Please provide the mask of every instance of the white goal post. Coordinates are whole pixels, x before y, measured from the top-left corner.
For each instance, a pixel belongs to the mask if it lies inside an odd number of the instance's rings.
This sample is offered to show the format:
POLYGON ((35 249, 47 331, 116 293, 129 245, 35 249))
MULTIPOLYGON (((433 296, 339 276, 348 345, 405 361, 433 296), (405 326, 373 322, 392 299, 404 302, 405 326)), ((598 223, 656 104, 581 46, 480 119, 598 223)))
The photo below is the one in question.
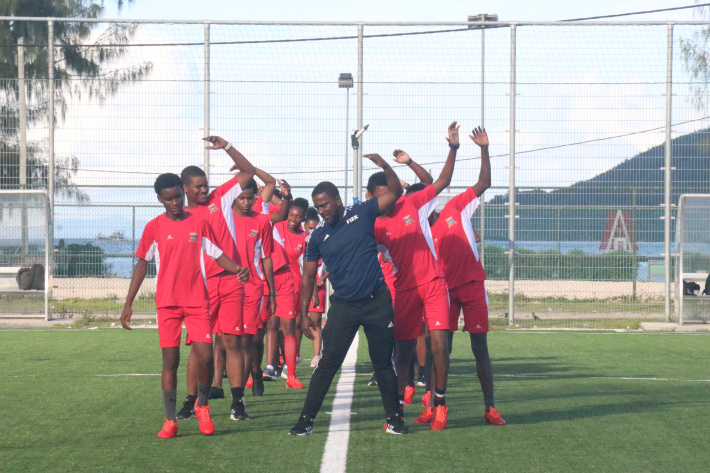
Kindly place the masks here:
POLYGON ((50 228, 49 201, 47 192, 42 190, 0 190, 0 318, 43 318, 49 321, 50 313, 49 301, 51 292, 51 254, 53 247, 50 228), (19 270, 24 267, 30 267, 34 264, 41 264, 44 268, 44 289, 19 289, 16 279, 19 270))
POLYGON ((676 234, 675 284, 676 318, 679 324, 705 324, 710 323, 710 295, 703 295, 707 279, 710 272, 710 194, 684 194, 679 198, 676 234))

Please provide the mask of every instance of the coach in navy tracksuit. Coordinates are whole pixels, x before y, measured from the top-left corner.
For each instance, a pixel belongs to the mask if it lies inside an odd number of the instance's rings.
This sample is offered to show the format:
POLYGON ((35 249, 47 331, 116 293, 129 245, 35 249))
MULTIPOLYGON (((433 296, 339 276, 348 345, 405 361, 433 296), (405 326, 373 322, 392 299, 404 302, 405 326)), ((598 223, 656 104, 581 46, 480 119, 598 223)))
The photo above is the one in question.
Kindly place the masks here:
POLYGON ((313 422, 335 375, 342 364, 359 327, 363 326, 368 342, 369 351, 387 417, 385 429, 388 433, 400 434, 409 432, 399 415, 399 401, 397 395, 397 382, 392 360, 394 344, 393 333, 393 310, 391 298, 378 261, 374 230, 375 219, 383 210, 394 205, 403 192, 399 179, 390 166, 378 155, 365 155, 384 171, 387 177, 388 193, 347 208, 343 206, 337 189, 331 182, 322 182, 315 187, 312 193, 313 202, 323 220, 306 240, 303 268, 303 277, 300 289, 301 325, 304 335, 312 339, 311 328, 315 325, 307 315, 313 291, 318 262, 321 258, 328 271, 333 290, 327 323, 322 333, 323 346, 322 357, 311 379, 306 399, 299 420, 289 433, 293 435, 306 435, 311 433, 313 422))

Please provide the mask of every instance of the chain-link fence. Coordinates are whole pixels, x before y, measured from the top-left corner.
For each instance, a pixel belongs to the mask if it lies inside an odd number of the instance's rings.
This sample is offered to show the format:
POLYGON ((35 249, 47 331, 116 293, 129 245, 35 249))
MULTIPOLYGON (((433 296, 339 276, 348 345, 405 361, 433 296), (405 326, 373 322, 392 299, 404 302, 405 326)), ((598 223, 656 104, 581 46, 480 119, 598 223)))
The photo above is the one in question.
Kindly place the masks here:
MULTIPOLYGON (((478 148, 466 137, 474 126, 484 124, 491 142, 493 186, 474 217, 487 273, 492 317, 501 322, 528 325, 605 325, 671 317, 673 282, 668 262, 673 253, 675 205, 681 193, 709 193, 707 87, 691 49, 702 42, 708 23, 621 23, 299 24, 167 22, 110 23, 0 18, 27 32, 18 47, 18 33, 3 44, 4 67, 3 90, 2 188, 47 187, 53 196, 55 256, 52 281, 55 312, 119 313, 135 259, 132 255, 145 223, 161 212, 151 187, 156 175, 194 164, 204 166, 214 187, 228 178, 230 161, 223 152, 204 152, 201 138, 209 133, 226 137, 258 167, 290 182, 297 196, 310 198, 310 189, 321 180, 333 181, 350 202, 374 170, 361 153, 377 152, 386 157, 397 147, 405 150, 436 177, 446 157, 445 127, 455 119, 462 125, 462 141, 449 197, 476 183, 480 165, 478 148), (350 133, 369 124, 356 150, 351 147, 350 133), (91 31, 79 40, 66 32, 82 27, 91 31), (76 60, 85 56, 100 67, 89 70, 76 60), (337 84, 342 73, 352 73, 352 84, 337 84)), ((140 310, 150 311, 155 286, 145 281, 140 310)), ((394 166, 404 181, 415 179, 410 170, 394 166)))

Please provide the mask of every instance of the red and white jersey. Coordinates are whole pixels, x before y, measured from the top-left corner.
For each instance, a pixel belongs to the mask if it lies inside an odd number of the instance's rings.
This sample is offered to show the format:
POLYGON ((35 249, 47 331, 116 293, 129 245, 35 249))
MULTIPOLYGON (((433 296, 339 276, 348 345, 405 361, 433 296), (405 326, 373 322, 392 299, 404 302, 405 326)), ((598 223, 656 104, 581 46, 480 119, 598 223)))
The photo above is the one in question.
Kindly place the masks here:
POLYGON ((306 233, 302 230, 297 235, 288 230, 288 221, 283 221, 274 225, 275 229, 281 237, 291 270, 293 277, 295 290, 299 292, 302 278, 303 266, 303 254, 305 250, 305 245, 306 233))
POLYGON ((235 233, 237 240, 237 251, 242 261, 249 265, 249 284, 260 284, 265 280, 262 266, 261 265, 261 259, 271 256, 273 251, 273 240, 271 224, 269 215, 261 214, 252 212, 249 216, 241 217, 234 214, 234 223, 235 233))
POLYGON ((385 282, 389 289, 391 294, 395 294, 395 280, 396 280, 391 262, 387 261, 384 256, 382 252, 378 252, 378 260, 384 276, 385 282))
MULTIPOLYGON (((274 244, 274 250, 272 254, 273 268, 275 272, 280 269, 287 265, 291 266, 285 249, 285 244, 281 235, 277 229, 277 224, 272 224, 272 232, 274 244)), ((280 206, 276 208, 280 210, 280 206)), ((285 222, 278 222, 280 223, 286 223, 285 222)))
POLYGON ((436 223, 432 226, 435 248, 439 257, 439 261, 444 272, 448 287, 452 289, 473 281, 481 281, 486 279, 486 274, 481 264, 471 221, 472 216, 480 202, 473 189, 469 188, 461 194, 451 199, 442 210, 436 223))
MULTIPOLYGON (((244 266, 244 261, 240 260, 236 247, 233 213, 231 208, 234 200, 243 191, 236 176, 218 187, 210 194, 206 205, 200 205, 187 211, 204 219, 211 227, 217 239, 218 246, 223 249, 225 254, 238 264, 244 266)), ((214 262, 208 259, 206 269, 209 278, 225 271, 214 262)))
POLYGON ((281 206, 275 206, 270 203, 264 203, 260 195, 256 197, 254 206, 252 208, 253 211, 257 213, 270 214, 277 213, 281 206))
POLYGON ((375 237, 378 244, 378 248, 383 254, 386 260, 392 263, 393 271, 396 278, 395 287, 397 291, 409 289, 431 281, 438 277, 443 277, 443 273, 437 259, 432 236, 428 221, 428 215, 437 207, 436 191, 431 184, 424 189, 409 196, 404 200, 398 201, 393 212, 388 217, 378 218, 375 224, 375 237))
POLYGON ((205 254, 209 256, 208 260, 215 264, 213 260, 224 254, 216 242, 216 238, 210 226, 202 218, 188 212, 187 218, 179 221, 169 220, 164 214, 148 222, 144 230, 136 253, 136 257, 149 261, 155 259, 157 271, 156 298, 156 308, 171 307, 189 307, 200 308, 209 306, 208 294, 206 285, 205 254))

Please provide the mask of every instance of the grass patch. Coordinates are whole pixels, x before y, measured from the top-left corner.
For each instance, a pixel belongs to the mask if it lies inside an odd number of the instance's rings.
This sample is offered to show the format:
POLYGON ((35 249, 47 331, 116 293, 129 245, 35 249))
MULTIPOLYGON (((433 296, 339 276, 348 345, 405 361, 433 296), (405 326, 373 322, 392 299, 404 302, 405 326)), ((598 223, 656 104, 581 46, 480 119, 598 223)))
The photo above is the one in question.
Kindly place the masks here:
MULTIPOLYGON (((411 422, 421 409, 419 388, 413 405, 404 408, 412 436, 389 436, 382 432, 384 417, 378 388, 366 386, 370 365, 364 336, 361 332, 347 466, 347 472, 411 472, 425 469, 438 472, 507 471, 545 472, 587 471, 706 472, 710 457, 704 441, 710 433, 710 397, 707 392, 710 369, 705 361, 710 355, 710 334, 561 332, 549 333, 495 330, 488 337, 495 370, 497 407, 509 423, 506 427, 490 427, 482 422, 483 402, 466 334, 455 334, 447 403, 450 407, 449 424, 444 432, 434 432, 411 422), (647 378, 668 378, 657 382, 647 378)), ((247 389, 247 409, 253 420, 238 422, 229 421, 229 398, 211 402, 217 430, 213 437, 199 435, 195 420, 180 421, 179 437, 166 441, 154 438, 163 421, 159 376, 106 377, 97 375, 129 373, 158 374, 161 366, 156 330, 99 329, 95 330, 0 331, 0 397, 19 400, 3 416, 11 434, 0 436, 0 463, 3 471, 58 471, 105 472, 210 471, 232 466, 267 471, 319 471, 337 377, 315 423, 314 434, 300 439, 286 435, 300 411, 306 392, 285 389, 284 380, 266 383, 266 396, 254 399, 247 389), (47 387, 59 387, 58 392, 47 392, 47 387)), ((187 352, 183 349, 178 396, 184 397, 184 364, 187 352)), ((311 370, 300 366, 298 375, 307 386, 311 370)), ((309 358, 311 346, 305 341, 302 352, 309 358)))

